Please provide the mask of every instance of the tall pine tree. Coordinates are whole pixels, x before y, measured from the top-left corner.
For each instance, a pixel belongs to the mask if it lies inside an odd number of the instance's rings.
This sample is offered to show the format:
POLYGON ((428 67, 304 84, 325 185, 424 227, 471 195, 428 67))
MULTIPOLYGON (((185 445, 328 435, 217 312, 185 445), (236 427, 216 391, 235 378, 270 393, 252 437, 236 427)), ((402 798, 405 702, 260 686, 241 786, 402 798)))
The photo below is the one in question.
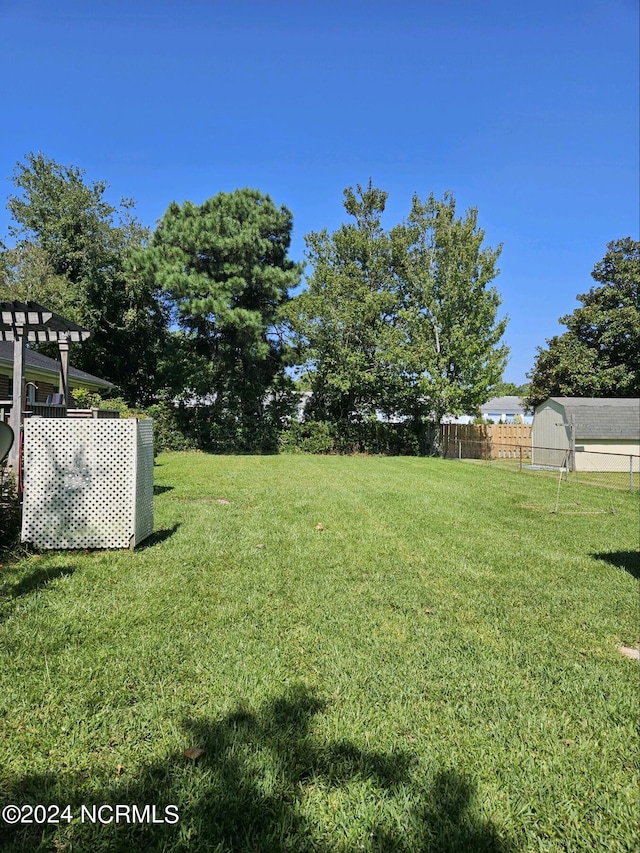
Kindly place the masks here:
POLYGON ((180 331, 173 336, 175 359, 169 380, 174 394, 205 419, 200 436, 202 442, 220 450, 259 450, 274 442, 277 389, 284 376, 284 341, 280 323, 282 309, 300 276, 300 266, 288 259, 293 217, 285 207, 277 208, 269 197, 249 188, 216 195, 199 206, 189 202, 170 205, 154 234, 144 258, 146 275, 162 287, 180 331))

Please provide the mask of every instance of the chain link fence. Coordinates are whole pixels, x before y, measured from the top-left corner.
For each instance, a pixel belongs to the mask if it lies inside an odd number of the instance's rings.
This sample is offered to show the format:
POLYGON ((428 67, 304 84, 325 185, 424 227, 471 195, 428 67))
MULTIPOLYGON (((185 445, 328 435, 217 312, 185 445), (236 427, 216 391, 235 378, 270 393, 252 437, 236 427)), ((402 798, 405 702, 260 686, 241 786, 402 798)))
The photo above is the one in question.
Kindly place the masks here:
POLYGON ((449 459, 472 460, 494 466, 541 476, 561 477, 568 481, 632 492, 640 490, 640 456, 635 454, 610 453, 579 448, 548 448, 519 443, 510 444, 502 443, 497 447, 487 440, 471 440, 460 437, 453 437, 443 445, 444 456, 449 459))

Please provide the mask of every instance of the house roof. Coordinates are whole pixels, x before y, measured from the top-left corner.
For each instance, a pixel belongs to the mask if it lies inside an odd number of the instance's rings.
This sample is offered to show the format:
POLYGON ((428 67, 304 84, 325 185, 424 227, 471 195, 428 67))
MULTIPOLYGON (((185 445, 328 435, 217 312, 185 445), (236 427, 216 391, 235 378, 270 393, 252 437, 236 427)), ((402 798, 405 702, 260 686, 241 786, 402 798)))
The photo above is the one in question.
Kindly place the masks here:
POLYGON ((484 404, 480 406, 481 413, 486 414, 492 413, 511 414, 525 414, 525 410, 523 406, 522 401, 518 396, 510 395, 493 397, 484 404))
POLYGON ((640 440, 640 398, 589 398, 567 397, 552 397, 548 399, 562 406, 569 419, 573 416, 575 424, 575 437, 579 439, 625 439, 640 440))
MULTIPOLYGON (((59 374, 60 362, 27 348, 25 348, 25 366, 44 373, 49 373, 56 378, 59 374)), ((112 388, 113 384, 103 379, 86 372, 70 366, 69 375, 70 380, 74 380, 106 389, 112 388)), ((6 365, 13 369, 13 342, 0 340, 0 365, 6 365)))

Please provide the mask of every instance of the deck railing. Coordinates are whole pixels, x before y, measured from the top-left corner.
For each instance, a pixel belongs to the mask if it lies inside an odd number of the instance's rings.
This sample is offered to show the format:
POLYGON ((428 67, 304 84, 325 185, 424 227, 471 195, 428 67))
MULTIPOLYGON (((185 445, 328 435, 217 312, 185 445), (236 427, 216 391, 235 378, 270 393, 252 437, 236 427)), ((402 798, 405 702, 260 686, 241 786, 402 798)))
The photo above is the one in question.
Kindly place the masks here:
MULTIPOLYGON (((91 408, 86 409, 74 408, 68 408, 63 405, 54 405, 42 403, 28 403, 25 408, 24 413, 25 417, 66 418, 119 418, 119 410, 114 410, 91 408)), ((12 400, 0 400, 0 421, 8 421, 10 412, 12 407, 12 400)))

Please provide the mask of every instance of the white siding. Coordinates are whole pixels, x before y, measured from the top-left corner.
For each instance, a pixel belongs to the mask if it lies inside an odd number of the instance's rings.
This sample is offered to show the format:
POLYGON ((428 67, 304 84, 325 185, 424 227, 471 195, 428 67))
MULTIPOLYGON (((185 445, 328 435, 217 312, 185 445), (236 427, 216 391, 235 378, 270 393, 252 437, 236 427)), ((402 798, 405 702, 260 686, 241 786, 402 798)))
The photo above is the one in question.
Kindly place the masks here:
POLYGON ((575 471, 608 472, 629 472, 631 466, 634 473, 638 473, 640 468, 640 443, 609 440, 581 440, 576 438, 575 471))

